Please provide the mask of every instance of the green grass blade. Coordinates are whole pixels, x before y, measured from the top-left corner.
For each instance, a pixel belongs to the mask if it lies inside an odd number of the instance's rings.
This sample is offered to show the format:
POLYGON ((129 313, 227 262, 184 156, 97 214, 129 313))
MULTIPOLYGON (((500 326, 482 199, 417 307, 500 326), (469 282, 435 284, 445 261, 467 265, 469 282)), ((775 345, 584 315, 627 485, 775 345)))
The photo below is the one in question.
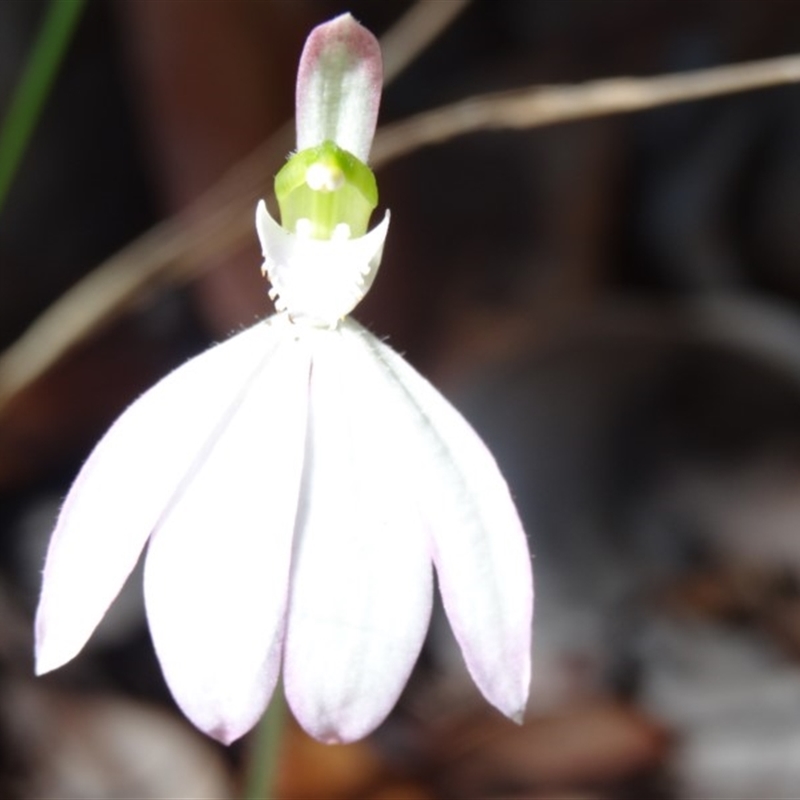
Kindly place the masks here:
POLYGON ((0 210, 3 205, 32 133, 38 120, 86 0, 50 0, 38 34, 23 72, 12 96, 0 130, 0 210))

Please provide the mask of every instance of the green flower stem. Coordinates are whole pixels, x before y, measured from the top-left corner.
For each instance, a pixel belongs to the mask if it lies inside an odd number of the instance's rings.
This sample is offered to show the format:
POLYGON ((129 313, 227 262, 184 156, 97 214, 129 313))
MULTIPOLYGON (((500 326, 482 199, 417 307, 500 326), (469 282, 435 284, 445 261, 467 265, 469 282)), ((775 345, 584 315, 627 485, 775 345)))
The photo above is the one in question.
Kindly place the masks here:
POLYGON ((280 682, 274 692, 270 703, 264 715, 257 726, 250 747, 248 771, 245 784, 244 800, 277 800, 276 787, 281 743, 284 730, 287 708, 280 682))
POLYGON ((85 4, 85 0, 51 0, 26 65, 14 92, 0 130, 0 210, 3 205, 31 135, 35 127, 67 47, 85 4))

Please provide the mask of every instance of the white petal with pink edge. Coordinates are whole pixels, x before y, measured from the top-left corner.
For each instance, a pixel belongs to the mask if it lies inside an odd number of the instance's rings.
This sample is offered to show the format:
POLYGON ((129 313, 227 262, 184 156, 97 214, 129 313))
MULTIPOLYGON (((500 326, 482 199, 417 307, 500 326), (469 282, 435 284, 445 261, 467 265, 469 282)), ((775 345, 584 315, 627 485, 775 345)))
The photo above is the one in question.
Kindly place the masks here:
POLYGON ((56 668, 73 658, 84 645, 133 568, 144 545, 174 493, 232 405, 269 358, 277 340, 272 325, 261 323, 209 350, 176 369, 134 402, 115 422, 90 455, 67 496, 49 546, 36 622, 36 667, 38 675, 56 668))
POLYGON ((361 369, 364 355, 360 343, 337 332, 319 332, 314 346, 308 448, 303 494, 306 499, 299 518, 286 645, 284 682, 290 707, 303 727, 312 735, 325 742, 348 742, 368 734, 382 721, 395 704, 418 656, 429 622, 432 594, 432 568, 429 539, 409 493, 408 466, 402 437, 383 407, 386 392, 383 383, 361 369))
POLYGON ((388 384, 406 395, 404 406, 415 418, 415 447, 418 479, 415 491, 433 538, 433 555, 445 609, 469 671, 484 696, 508 717, 521 721, 529 692, 533 595, 531 564, 525 535, 508 488, 491 454, 473 429, 443 396, 396 352, 349 319, 344 330, 359 337, 371 348, 388 384))
POLYGON ((294 526, 297 510, 305 442, 310 358, 303 342, 293 340, 287 327, 287 336, 230 412, 225 427, 196 462, 191 473, 161 519, 150 543, 145 568, 145 597, 149 623, 156 651, 168 684, 180 708, 197 727, 226 744, 240 737, 259 720, 271 696, 280 670, 294 526))

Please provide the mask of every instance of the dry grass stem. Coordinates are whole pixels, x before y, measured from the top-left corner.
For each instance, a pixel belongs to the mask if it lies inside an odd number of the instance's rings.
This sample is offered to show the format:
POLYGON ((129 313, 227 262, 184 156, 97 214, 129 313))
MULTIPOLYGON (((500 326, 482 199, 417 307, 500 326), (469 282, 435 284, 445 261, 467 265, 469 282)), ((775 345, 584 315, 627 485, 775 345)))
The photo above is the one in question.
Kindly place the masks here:
MULTIPOLYGON (((276 168, 291 147, 291 126, 287 124, 182 214, 160 224, 96 268, 45 311, 0 357, 0 412, 11 399, 51 368, 61 357, 131 305, 154 285, 188 282, 202 272, 203 267, 232 252, 253 236, 253 210, 259 197, 265 196, 276 168)), ((520 129, 644 109, 800 81, 800 55, 786 57, 651 78, 621 78, 600 80, 574 86, 533 87, 472 98, 423 113, 379 129, 373 146, 372 164, 375 168, 427 145, 479 130, 520 129)), ((397 54, 403 50, 420 52, 466 4, 460 0, 443 3, 419 3, 384 36, 391 78, 409 62, 397 54)))
POLYGON ((439 0, 435 2, 418 2, 381 37, 381 46, 383 61, 384 83, 388 84, 408 66, 442 33, 448 28, 461 12, 468 7, 470 0, 439 0))
POLYGON ((793 55, 765 60, 648 78, 616 78, 599 80, 572 86, 550 86, 530 87, 470 98, 420 114, 382 128, 376 138, 372 159, 375 165, 394 159, 423 147, 476 131, 506 129, 525 129, 595 117, 647 109, 674 103, 691 101, 722 95, 800 82, 800 56, 793 55))

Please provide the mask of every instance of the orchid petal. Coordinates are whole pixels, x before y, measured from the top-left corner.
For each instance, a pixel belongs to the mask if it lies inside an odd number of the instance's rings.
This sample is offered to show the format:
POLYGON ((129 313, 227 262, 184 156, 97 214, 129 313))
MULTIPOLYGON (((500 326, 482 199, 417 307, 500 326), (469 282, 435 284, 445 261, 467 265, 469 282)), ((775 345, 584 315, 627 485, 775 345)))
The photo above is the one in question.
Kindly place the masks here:
POLYGON ((145 597, 149 623, 156 651, 169 687, 179 706, 195 725, 226 744, 240 737, 260 719, 275 686, 280 668, 293 535, 303 462, 310 358, 303 344, 288 337, 264 366, 230 414, 226 426, 202 457, 158 524, 149 546, 145 569, 145 597))
POLYGON ((343 14, 315 28, 308 37, 299 63, 296 94, 297 149, 301 151, 330 140, 362 161, 367 162, 376 126, 382 86, 382 62, 379 44, 371 33, 356 22, 350 14, 343 14))
POLYGON ((432 598, 432 569, 429 539, 413 503, 408 503, 407 468, 403 461, 403 444, 381 407, 384 387, 359 369, 362 354, 338 332, 317 331, 312 368, 307 458, 301 510, 299 518, 287 633, 284 680, 288 700, 300 724, 318 740, 348 742, 372 732, 393 707, 417 659, 429 622, 432 598))
POLYGON ((355 239, 331 240, 311 239, 285 230, 270 215, 262 200, 257 207, 256 224, 265 260, 265 267, 275 294, 279 299, 276 303, 277 310, 288 310, 293 318, 307 318, 331 326, 355 307, 368 291, 377 272, 390 219, 388 211, 382 222, 366 235, 355 239))
POLYGON ((343 326, 343 334, 358 337, 373 350, 375 361, 389 381, 412 402, 404 404, 415 417, 418 483, 415 488, 433 535, 433 555, 445 609, 469 671, 484 696, 507 716, 521 721, 529 690, 530 676, 532 604, 533 600, 530 558, 524 532, 507 486, 490 452, 464 418, 420 375, 400 355, 350 319, 343 326))
POLYGON ((131 571, 165 507, 240 392, 267 357, 275 336, 270 325, 259 324, 198 356, 178 368, 145 393, 121 415, 91 453, 68 494, 49 546, 36 622, 36 674, 48 672, 73 658, 86 642, 131 571))

